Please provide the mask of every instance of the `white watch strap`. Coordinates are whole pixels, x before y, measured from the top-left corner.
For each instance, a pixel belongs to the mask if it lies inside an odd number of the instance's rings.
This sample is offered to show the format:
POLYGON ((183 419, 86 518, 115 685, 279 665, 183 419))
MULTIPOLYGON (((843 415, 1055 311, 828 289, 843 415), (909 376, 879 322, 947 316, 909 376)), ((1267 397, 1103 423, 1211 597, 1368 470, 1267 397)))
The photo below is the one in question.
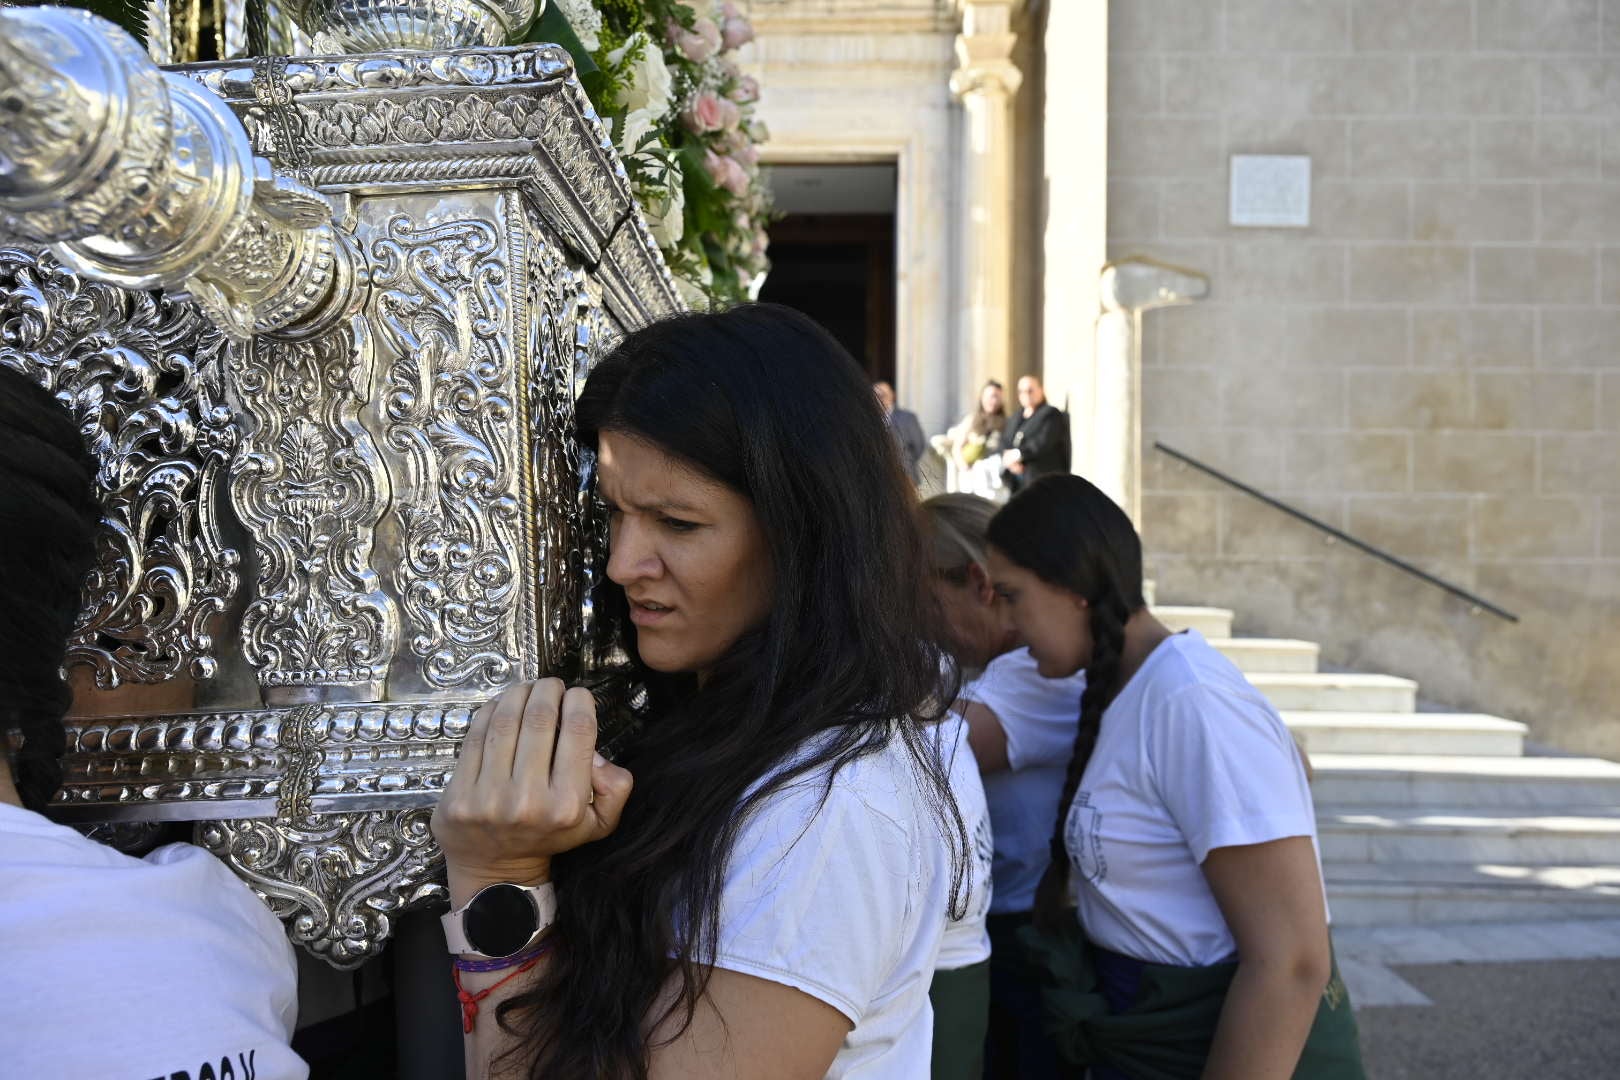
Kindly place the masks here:
MULTIPOLYGON (((477 898, 476 893, 467 905, 441 916, 448 952, 473 959, 496 959, 476 950, 466 937, 464 923, 467 910, 477 898)), ((532 947, 555 920, 557 904, 554 886, 549 882, 537 885, 517 886, 529 895, 534 904, 537 916, 537 924, 535 932, 519 952, 532 947)))

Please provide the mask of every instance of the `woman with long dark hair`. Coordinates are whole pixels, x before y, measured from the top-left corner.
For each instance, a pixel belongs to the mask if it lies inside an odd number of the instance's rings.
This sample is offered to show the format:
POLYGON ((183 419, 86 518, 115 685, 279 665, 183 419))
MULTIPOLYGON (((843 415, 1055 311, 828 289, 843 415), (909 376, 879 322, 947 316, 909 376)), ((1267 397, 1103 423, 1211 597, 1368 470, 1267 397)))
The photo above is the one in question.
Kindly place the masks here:
POLYGON ((1064 1039, 1073 1064, 1091 1066, 1093 1080, 1127 1076, 1203 1076, 1206 1080, 1338 1079, 1361 1076, 1354 1023, 1342 982, 1334 974, 1314 811, 1302 760, 1278 712, 1197 632, 1172 634, 1144 604, 1141 543, 1127 515, 1106 494, 1078 476, 1045 477, 1014 498, 988 526, 990 576, 1044 677, 1085 676, 1079 721, 1051 836, 1051 862, 1036 894, 1036 923, 1057 934, 1077 920, 1086 940, 1057 969, 1073 974, 1075 959, 1092 965, 1095 986, 1070 987, 1055 999, 1073 1004, 1076 989, 1100 993, 1106 1013, 1132 1020, 1112 1025, 1076 1008, 1067 1023, 1086 1038, 1064 1039), (1077 912, 1068 909, 1071 865, 1078 870, 1077 912), (1077 1047, 1087 1046, 1090 1060, 1072 1061, 1077 1047))
POLYGON ((763 305, 668 320, 633 333, 594 369, 578 402, 578 440, 596 454, 598 491, 612 514, 608 576, 628 608, 633 650, 651 690, 650 719, 611 764, 593 753, 597 729, 590 695, 552 680, 511 689, 477 714, 433 824, 448 859, 455 927, 499 920, 484 897, 525 889, 535 899, 491 958, 460 962, 470 1074, 561 1078, 718 1077, 907 1077, 927 1074, 930 1036, 927 992, 948 909, 963 895, 966 841, 930 732, 955 688, 942 685, 940 651, 929 643, 923 557, 911 491, 863 373, 825 331, 792 310, 763 305))

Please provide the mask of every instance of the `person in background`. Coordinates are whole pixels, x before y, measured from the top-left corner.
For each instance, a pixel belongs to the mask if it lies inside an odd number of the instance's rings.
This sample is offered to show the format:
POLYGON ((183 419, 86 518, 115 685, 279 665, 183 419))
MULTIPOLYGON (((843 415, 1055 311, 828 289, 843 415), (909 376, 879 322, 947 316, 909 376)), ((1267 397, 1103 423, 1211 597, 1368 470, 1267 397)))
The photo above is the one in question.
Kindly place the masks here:
POLYGON ((896 407, 896 396, 893 388, 887 381, 873 382, 873 389, 881 406, 891 434, 895 442, 904 471, 915 487, 920 481, 920 459, 929 446, 917 416, 910 411, 896 407))
POLYGON ((1003 438, 1003 481, 1016 493, 1045 476, 1068 473, 1071 466, 1070 432, 1066 415, 1048 402, 1041 380, 1031 374, 1018 379, 1017 390, 1020 407, 1011 420, 1003 438))
POLYGON ((1021 646, 1005 602, 992 588, 986 562, 986 532, 998 505, 971 494, 948 494, 927 499, 922 506, 936 598, 946 624, 949 649, 961 668, 981 672, 962 689, 956 703, 981 773, 993 839, 992 894, 986 926, 992 947, 989 976, 990 1002, 982 1075, 988 1080, 1047 1080, 1062 1075, 1055 1047, 1042 1028, 1041 1002, 1017 932, 1031 921, 1036 889, 1048 863, 1052 815, 1058 803, 1078 721, 1084 673, 1054 680, 1042 678, 1028 649, 1021 646))
POLYGON ((1044 999, 1063 1015, 1052 1028, 1071 1065, 1089 1065, 1091 1080, 1122 1080, 1156 1061, 1152 1075, 1199 1075, 1208 1080, 1361 1080, 1359 1042, 1347 992, 1334 969, 1313 804, 1300 755, 1278 713, 1235 666, 1196 632, 1171 633, 1144 603, 1141 541, 1125 512, 1098 488, 1078 476, 1053 476, 1016 495, 991 521, 987 532, 990 578, 1043 677, 1086 675, 1080 717, 1051 833, 1049 866, 1036 891, 1036 919, 1047 969, 1063 989, 1044 999), (1076 909, 1070 907, 1070 869, 1077 871, 1076 909))
POLYGON ((982 387, 974 410, 947 433, 949 451, 958 468, 964 470, 970 469, 980 460, 999 453, 1003 431, 1007 423, 1003 385, 995 380, 989 380, 982 387))
POLYGON ((252 892, 213 856, 190 844, 170 844, 136 860, 51 821, 41 814, 61 785, 65 716, 71 696, 60 672, 80 605, 80 590, 92 564, 101 515, 93 491, 94 466, 68 413, 50 394, 10 368, 0 371, 0 624, 0 953, 6 960, 4 1075, 75 1078, 227 1075, 265 1080, 303 1080, 309 1071, 289 1046, 297 1010, 294 955, 282 927, 252 892))

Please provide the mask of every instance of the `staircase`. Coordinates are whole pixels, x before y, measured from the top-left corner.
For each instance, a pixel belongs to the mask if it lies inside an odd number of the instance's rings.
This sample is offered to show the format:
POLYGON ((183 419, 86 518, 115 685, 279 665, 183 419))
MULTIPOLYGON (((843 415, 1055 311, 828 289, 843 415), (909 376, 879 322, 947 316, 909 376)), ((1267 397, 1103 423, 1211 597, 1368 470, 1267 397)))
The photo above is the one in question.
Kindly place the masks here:
POLYGON ((1526 725, 1494 716, 1418 711, 1416 682, 1377 674, 1319 672, 1319 647, 1309 641, 1232 637, 1233 612, 1225 608, 1154 606, 1154 613, 1172 629, 1197 629, 1273 701, 1311 761, 1321 851, 1334 923, 1340 927, 1620 917, 1620 764, 1594 758, 1524 756, 1526 725))

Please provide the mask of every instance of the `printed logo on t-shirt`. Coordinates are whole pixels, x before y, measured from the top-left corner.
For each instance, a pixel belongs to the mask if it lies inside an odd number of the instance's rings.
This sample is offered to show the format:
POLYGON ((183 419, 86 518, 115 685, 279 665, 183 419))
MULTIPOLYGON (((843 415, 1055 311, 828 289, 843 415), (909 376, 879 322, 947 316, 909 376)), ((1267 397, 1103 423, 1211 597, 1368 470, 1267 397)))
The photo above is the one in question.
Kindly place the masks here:
POLYGON ((988 912, 992 896, 991 880, 994 851, 994 843, 990 818, 986 815, 979 818, 974 837, 975 875, 974 890, 977 894, 976 909, 969 913, 970 920, 976 921, 984 918, 988 912))
POLYGON ((255 1064, 256 1050, 250 1050, 223 1057, 216 1068, 212 1062, 205 1061, 195 1070, 179 1070, 152 1078, 150 1080, 254 1080, 256 1073, 255 1064))
POLYGON ((1102 813, 1091 805, 1090 792, 1079 791, 1071 805, 1065 824, 1065 845, 1072 863, 1091 884, 1098 885, 1107 879, 1107 863, 1102 849, 1101 830, 1102 813))

